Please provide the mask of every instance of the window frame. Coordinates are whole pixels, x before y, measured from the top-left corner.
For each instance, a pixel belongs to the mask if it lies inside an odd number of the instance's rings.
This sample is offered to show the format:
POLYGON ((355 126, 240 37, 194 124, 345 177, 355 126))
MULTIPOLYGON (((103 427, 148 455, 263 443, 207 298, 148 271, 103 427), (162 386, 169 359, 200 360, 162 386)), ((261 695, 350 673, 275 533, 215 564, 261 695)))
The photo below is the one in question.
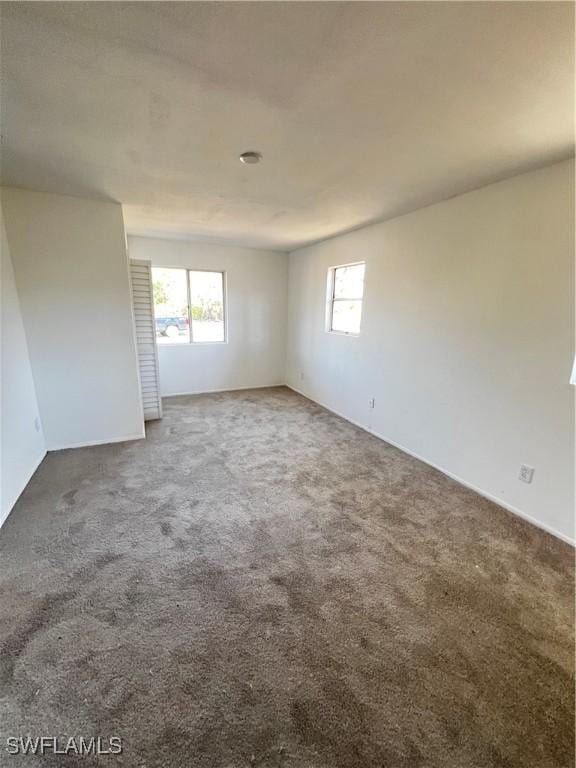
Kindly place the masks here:
MULTIPOLYGON (((220 345, 228 343, 227 280, 227 274, 226 270, 218 269, 196 268, 177 266, 171 266, 156 264, 152 264, 150 269, 168 269, 181 271, 185 272, 188 316, 189 339, 187 343, 167 341, 163 343, 159 346, 166 347, 177 347, 186 348, 192 345, 202 346, 203 345, 220 345), (217 341, 193 341, 192 315, 190 281, 190 272, 198 272, 219 273, 222 277, 223 323, 224 339, 217 341)), ((154 313, 156 308, 153 301, 154 313)), ((152 271, 152 281, 154 279, 152 271)))
POLYGON ((326 316, 325 331, 328 333, 356 338, 360 336, 361 330, 363 305, 364 301, 366 272, 366 261, 357 261, 336 265, 329 267, 327 281, 327 297, 326 316), (339 269, 354 266, 364 266, 364 277, 362 285, 362 297, 335 297, 336 277, 336 271, 339 269), (337 330, 332 328, 333 321, 334 303, 341 301, 359 301, 361 306, 360 330, 358 332, 337 330))

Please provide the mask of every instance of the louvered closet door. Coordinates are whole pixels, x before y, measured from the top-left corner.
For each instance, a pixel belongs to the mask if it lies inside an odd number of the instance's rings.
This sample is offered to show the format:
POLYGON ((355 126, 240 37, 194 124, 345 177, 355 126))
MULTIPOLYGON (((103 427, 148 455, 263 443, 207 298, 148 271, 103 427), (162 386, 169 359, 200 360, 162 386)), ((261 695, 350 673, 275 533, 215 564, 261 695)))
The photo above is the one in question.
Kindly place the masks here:
POLYGON ((159 371, 155 327, 151 265, 149 261, 135 260, 130 260, 132 296, 134 312, 141 387, 145 420, 157 419, 162 417, 162 406, 160 392, 159 371))

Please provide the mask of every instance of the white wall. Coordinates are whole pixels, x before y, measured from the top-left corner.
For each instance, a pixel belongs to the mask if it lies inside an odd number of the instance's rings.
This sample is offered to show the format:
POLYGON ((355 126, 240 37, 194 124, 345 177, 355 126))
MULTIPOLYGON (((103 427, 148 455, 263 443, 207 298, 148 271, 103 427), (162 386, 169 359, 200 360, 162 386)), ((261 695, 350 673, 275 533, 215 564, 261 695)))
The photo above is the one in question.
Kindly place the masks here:
POLYGON ((129 237, 129 254, 131 258, 151 260, 153 266, 182 267, 222 271, 226 271, 227 297, 228 341, 224 344, 186 344, 166 346, 159 345, 159 362, 162 394, 167 395, 280 384, 284 382, 286 310, 288 254, 248 248, 155 238, 129 237))
POLYGON ((287 381, 294 388, 444 470, 563 537, 574 538, 574 392, 568 383, 574 352, 574 175, 571 161, 514 178, 374 226, 297 251, 290 256, 289 327, 287 381), (355 338, 325 333, 326 274, 330 265, 366 260, 366 284, 361 336, 355 338), (521 462, 537 468, 532 485, 517 480, 521 462), (370 412, 368 399, 375 396, 376 408, 370 412))
POLYGON ((128 264, 121 208, 118 204, 9 188, 1 190, 5 220, 46 442, 48 450, 144 437, 144 433, 129 285, 128 264))
POLYGON ((1 286, 0 325, 1 332, 0 383, 1 396, 0 489, 0 526, 4 522, 10 511, 44 456, 46 450, 25 334, 7 238, 5 232, 2 209, 0 204, 0 240, 1 286))

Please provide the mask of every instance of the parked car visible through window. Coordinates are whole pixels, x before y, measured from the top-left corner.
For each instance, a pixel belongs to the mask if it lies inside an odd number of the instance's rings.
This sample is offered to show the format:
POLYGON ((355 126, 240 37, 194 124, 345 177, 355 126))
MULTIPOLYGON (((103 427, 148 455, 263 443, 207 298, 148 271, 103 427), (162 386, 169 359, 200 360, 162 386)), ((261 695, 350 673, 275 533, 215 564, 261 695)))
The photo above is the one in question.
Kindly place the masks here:
POLYGON ((225 276, 223 272, 206 270, 191 270, 183 268, 152 267, 152 273, 154 298, 156 335, 158 344, 205 343, 220 343, 226 341, 225 308, 225 276))
POLYGON ((180 332, 187 332, 189 327, 189 321, 187 317, 182 317, 168 316, 166 317, 156 317, 155 319, 156 331, 157 335, 161 335, 170 338, 174 338, 179 336, 180 332))

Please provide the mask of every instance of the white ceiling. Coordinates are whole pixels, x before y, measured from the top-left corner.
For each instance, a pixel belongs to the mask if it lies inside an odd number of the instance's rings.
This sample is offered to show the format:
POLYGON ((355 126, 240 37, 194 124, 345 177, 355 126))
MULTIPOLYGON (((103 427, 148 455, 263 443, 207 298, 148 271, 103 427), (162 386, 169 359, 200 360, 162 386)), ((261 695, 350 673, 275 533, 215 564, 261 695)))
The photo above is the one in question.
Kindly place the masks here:
POLYGON ((237 2, 35 3, 3 2, 3 184, 108 199, 123 202, 128 232, 229 241, 285 250, 425 205, 497 179, 570 156, 573 148, 573 4, 568 2, 366 2, 237 2), (237 157, 244 150, 259 150, 265 157, 259 166, 241 166, 237 157))

